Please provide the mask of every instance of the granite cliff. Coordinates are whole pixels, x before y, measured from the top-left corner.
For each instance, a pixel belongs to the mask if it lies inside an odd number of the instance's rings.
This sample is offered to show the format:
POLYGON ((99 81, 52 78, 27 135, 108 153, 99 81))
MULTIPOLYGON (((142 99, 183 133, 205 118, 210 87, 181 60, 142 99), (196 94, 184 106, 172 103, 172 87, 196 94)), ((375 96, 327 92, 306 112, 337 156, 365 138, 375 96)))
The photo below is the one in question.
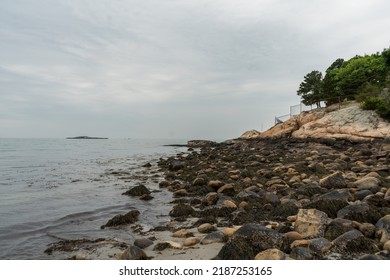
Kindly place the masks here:
POLYGON ((259 132, 255 130, 248 131, 242 134, 241 138, 247 139, 252 138, 263 138, 289 136, 296 138, 323 138, 342 139, 355 140, 390 139, 390 123, 378 116, 375 112, 362 110, 357 102, 350 102, 340 106, 335 105, 325 108, 321 108, 306 112, 303 112, 299 115, 295 116, 284 122, 275 126, 264 132, 259 132))

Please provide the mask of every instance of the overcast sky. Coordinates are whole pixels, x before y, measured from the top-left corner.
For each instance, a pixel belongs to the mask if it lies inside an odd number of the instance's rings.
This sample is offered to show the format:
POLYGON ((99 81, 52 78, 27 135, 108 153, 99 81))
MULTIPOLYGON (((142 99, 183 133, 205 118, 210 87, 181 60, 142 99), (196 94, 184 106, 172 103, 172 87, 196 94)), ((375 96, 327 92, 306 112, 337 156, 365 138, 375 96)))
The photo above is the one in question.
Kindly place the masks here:
POLYGON ((348 59, 357 54, 371 54, 390 46, 390 0, 345 0, 101 0, 0 0, 0 137, 61 137, 81 135, 136 138, 228 139, 238 137, 246 130, 267 128, 274 124, 274 116, 288 113, 290 105, 300 103, 296 91, 305 74, 313 70, 323 71, 338 57, 348 59))

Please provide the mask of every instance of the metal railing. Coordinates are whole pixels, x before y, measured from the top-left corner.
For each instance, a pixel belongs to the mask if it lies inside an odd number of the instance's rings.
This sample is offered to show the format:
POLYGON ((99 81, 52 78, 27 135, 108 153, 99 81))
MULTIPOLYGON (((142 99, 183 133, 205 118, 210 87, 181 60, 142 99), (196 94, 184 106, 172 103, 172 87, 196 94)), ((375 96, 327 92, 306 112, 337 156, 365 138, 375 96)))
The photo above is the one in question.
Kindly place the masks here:
POLYGON ((290 113, 285 115, 275 117, 275 125, 281 123, 282 123, 295 116, 296 116, 305 111, 309 111, 313 110, 313 106, 312 105, 310 106, 305 105, 302 103, 299 104, 290 106, 290 113))

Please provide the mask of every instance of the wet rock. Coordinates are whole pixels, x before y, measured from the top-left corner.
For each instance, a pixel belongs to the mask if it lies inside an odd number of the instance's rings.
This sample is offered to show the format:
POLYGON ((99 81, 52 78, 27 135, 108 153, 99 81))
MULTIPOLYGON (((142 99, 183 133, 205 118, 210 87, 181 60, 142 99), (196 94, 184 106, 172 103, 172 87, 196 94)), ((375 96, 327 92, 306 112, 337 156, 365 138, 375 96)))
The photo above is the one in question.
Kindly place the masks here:
POLYGON ((190 205, 186 204, 178 204, 173 207, 173 208, 169 213, 170 216, 175 217, 181 217, 194 216, 196 212, 195 211, 190 205))
POLYGON ((296 215, 298 212, 298 208, 295 204, 290 202, 291 203, 287 203, 280 205, 278 205, 273 208, 272 209, 268 216, 271 218, 269 219, 278 220, 283 220, 287 219, 288 216, 296 215))
POLYGON ((200 241, 201 240, 197 237, 190 237, 186 239, 185 239, 183 243, 183 246, 193 246, 199 243, 200 241))
POLYGON ((375 227, 379 230, 383 229, 384 230, 388 233, 390 234, 390 214, 379 219, 375 225, 375 227))
POLYGON ((311 197, 314 195, 319 194, 323 194, 327 192, 327 189, 323 188, 316 183, 309 183, 309 184, 302 186, 297 189, 296 193, 302 195, 309 197, 311 197))
POLYGON ((342 218, 346 219, 353 220, 363 223, 366 222, 375 224, 382 216, 380 212, 375 208, 364 202, 360 203, 358 203, 350 205, 349 205, 338 211, 337 216, 338 218, 342 218))
POLYGON ((165 188, 170 186, 170 182, 163 180, 165 181, 161 181, 159 184, 160 189, 161 188, 165 188))
POLYGON ((332 245, 332 243, 328 240, 324 238, 318 238, 314 239, 311 239, 310 241, 309 248, 317 254, 321 256, 325 255, 331 249, 332 245))
POLYGON ((305 239, 301 239, 303 240, 296 240, 291 243, 290 246, 291 249, 298 247, 303 247, 308 248, 310 244, 310 241, 305 239))
POLYGON ((357 254, 375 252, 379 251, 378 247, 373 240, 368 238, 363 235, 360 231, 354 229, 347 232, 332 241, 333 244, 332 251, 353 256, 357 254))
POLYGON ((364 177, 364 178, 357 180, 354 184, 357 188, 359 190, 369 190, 373 192, 374 193, 378 191, 379 191, 380 187, 381 186, 379 186, 381 182, 378 178, 374 177, 364 177))
POLYGON ((173 193, 173 195, 175 198, 180 197, 188 196, 189 194, 187 190, 185 189, 180 189, 178 190, 173 193))
POLYGON ((279 197, 277 195, 270 192, 266 192, 264 196, 264 203, 269 203, 273 205, 276 205, 280 203, 279 197))
POLYGON ((357 227, 358 230, 365 236, 369 238, 370 238, 374 237, 376 230, 376 229, 375 225, 368 223, 364 223, 360 224, 360 222, 357 227))
POLYGON ((229 208, 231 208, 236 209, 237 207, 237 205, 231 200, 224 200, 223 203, 223 205, 229 208))
POLYGON ((211 223, 205 223, 201 225, 196 229, 201 233, 209 233, 217 230, 215 226, 210 224, 211 223))
POLYGON ((257 260, 285 260, 287 256, 286 255, 283 251, 282 251, 278 249, 274 248, 272 249, 268 249, 261 252, 256 255, 254 259, 257 260))
POLYGON ((217 193, 221 193, 225 195, 233 197, 235 194, 236 193, 234 189, 234 186, 230 184, 226 184, 224 185, 217 190, 217 193))
POLYGON ((162 251, 169 248, 170 249, 182 249, 183 246, 180 244, 176 242, 172 241, 165 241, 157 243, 153 249, 155 251, 162 251))
POLYGON ((357 191, 353 194, 355 202, 357 200, 362 200, 367 196, 373 194, 370 190, 365 189, 357 191))
POLYGON ((390 251, 390 241, 387 241, 383 246, 383 250, 385 250, 390 251))
POLYGON ((177 171, 183 169, 185 167, 185 163, 183 161, 179 160, 174 160, 168 165, 168 169, 171 171, 177 171))
POLYGON ((111 219, 104 225, 101 226, 101 229, 104 229, 106 227, 111 227, 128 224, 131 224, 138 220, 138 215, 139 217, 140 213, 138 210, 133 210, 124 215, 120 215, 120 214, 115 216, 111 219))
POLYGON ((154 197, 149 194, 144 194, 138 197, 140 198, 138 199, 148 201, 153 199, 154 197))
POLYGON ((181 238, 185 238, 192 237, 193 235, 193 233, 188 231, 189 230, 183 229, 179 229, 181 230, 175 231, 172 235, 172 237, 181 238))
POLYGON ((218 193, 214 192, 211 192, 209 193, 204 197, 202 201, 202 205, 208 206, 215 205, 218 200, 219 196, 218 197, 218 193))
POLYGON ((131 246, 123 252, 119 257, 122 260, 144 260, 148 259, 148 258, 145 252, 140 248, 136 246, 131 246))
POLYGON ((389 203, 380 195, 376 194, 372 194, 367 196, 361 201, 373 206, 378 207, 388 207, 389 205, 389 203))
POLYGON ((290 245, 293 241, 298 240, 302 240, 303 238, 303 236, 299 233, 295 231, 290 231, 288 232, 283 234, 285 238, 288 242, 290 245))
POLYGON ((235 240, 230 240, 222 247, 217 256, 216 259, 223 260, 253 260, 257 253, 258 252, 255 252, 253 247, 247 240, 243 239, 237 239, 235 240))
POLYGON ((359 260, 384 260, 379 256, 371 254, 364 254, 363 256, 359 257, 359 260))
POLYGON ((294 230, 301 234, 305 238, 310 238, 323 237, 328 218, 327 214, 323 212, 316 209, 300 209, 298 212, 297 217, 294 228, 294 230))
POLYGON ((224 185, 224 183, 218 180, 212 180, 208 182, 208 187, 212 188, 216 190, 217 190, 224 185))
POLYGON ((324 188, 330 189, 335 188, 345 188, 347 185, 346 181, 341 172, 336 172, 332 174, 321 179, 320 182, 320 186, 324 188))
POLYGON ((256 224, 245 224, 233 234, 232 239, 233 240, 243 239, 250 243, 258 252, 266 250, 266 249, 279 248, 282 246, 284 240, 282 235, 276 231, 260 225, 256 224))
POLYGON ((345 219, 339 218, 337 218, 332 220, 326 228, 325 232, 324 237, 329 240, 333 240, 345 233, 353 229, 353 221, 345 219))
POLYGON ((123 194, 123 195, 134 196, 141 196, 147 194, 147 195, 151 193, 144 185, 139 185, 132 188, 124 193, 123 194))
POLYGON ((384 197, 386 198, 390 197, 390 187, 386 192, 384 197))
POLYGON ((207 185, 207 182, 205 178, 203 177, 197 177, 192 183, 193 186, 202 186, 207 185))
POLYGON ((226 228, 224 229, 223 232, 226 236, 230 237, 242 226, 234 226, 236 227, 226 228))
POLYGON ((219 231, 215 231, 208 234, 202 239, 200 243, 203 245, 205 245, 215 243, 224 243, 228 241, 228 236, 223 233, 224 232, 219 231))
POLYGON ((302 247, 297 247, 292 249, 289 256, 290 256, 290 258, 298 260, 312 260, 316 259, 317 256, 315 252, 314 252, 308 248, 302 247))
POLYGON ((148 247, 152 245, 153 243, 153 241, 148 238, 139 238, 141 239, 136 239, 134 242, 134 246, 136 246, 141 249, 147 248, 148 247))
POLYGON ((337 216, 337 212, 341 209, 349 205, 347 201, 352 198, 351 194, 350 194, 348 189, 336 189, 338 190, 333 190, 327 193, 320 196, 311 202, 306 205, 307 208, 314 208, 321 211, 326 213, 329 217, 334 218, 337 216))

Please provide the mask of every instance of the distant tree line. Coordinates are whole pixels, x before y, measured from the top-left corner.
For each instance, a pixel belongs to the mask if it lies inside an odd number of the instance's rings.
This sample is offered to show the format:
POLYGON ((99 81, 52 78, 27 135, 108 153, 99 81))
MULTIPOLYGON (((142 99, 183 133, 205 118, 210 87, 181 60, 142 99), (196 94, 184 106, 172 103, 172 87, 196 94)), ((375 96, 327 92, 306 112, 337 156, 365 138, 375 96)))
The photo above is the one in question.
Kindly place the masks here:
POLYGON ((390 47, 382 51, 372 55, 356 56, 346 61, 341 58, 334 61, 327 69, 324 76, 320 71, 315 70, 304 76, 304 79, 299 86, 297 93, 301 98, 304 105, 311 105, 315 104, 320 107, 322 101, 328 106, 347 99, 361 101, 361 108, 369 110, 375 110, 384 118, 390 119, 390 47))

